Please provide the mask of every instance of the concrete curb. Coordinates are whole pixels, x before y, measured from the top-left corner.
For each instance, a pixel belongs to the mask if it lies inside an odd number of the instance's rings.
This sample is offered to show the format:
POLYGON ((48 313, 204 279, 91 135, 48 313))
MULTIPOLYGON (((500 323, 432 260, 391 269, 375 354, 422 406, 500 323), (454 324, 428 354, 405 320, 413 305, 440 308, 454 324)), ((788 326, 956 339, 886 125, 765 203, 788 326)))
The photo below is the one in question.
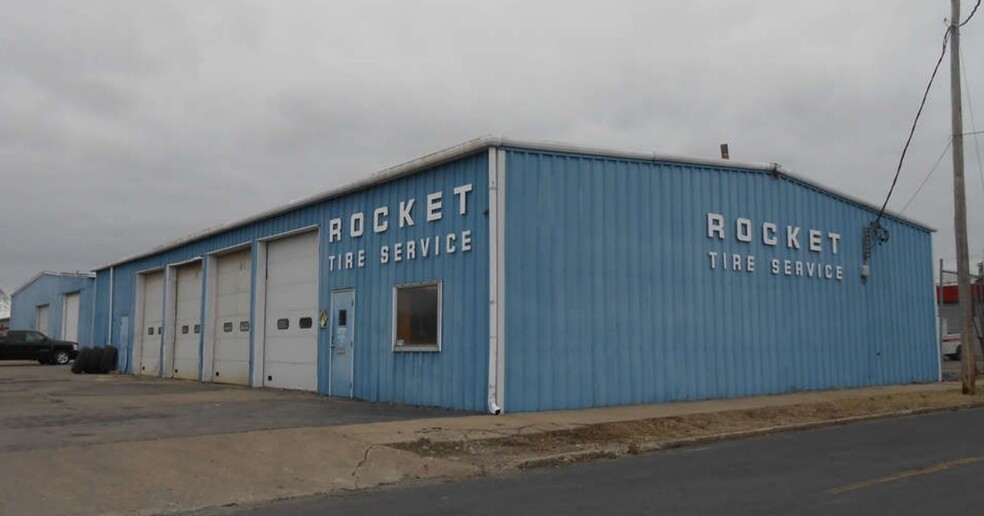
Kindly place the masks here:
POLYGON ((984 407, 984 402, 977 402, 941 407, 927 407, 825 420, 774 426, 676 439, 604 446, 594 450, 584 450, 562 453, 522 460, 512 465, 515 469, 523 470, 551 468, 603 459, 614 459, 621 456, 641 454, 730 440, 749 438, 788 432, 801 431, 861 422, 953 411, 984 407))

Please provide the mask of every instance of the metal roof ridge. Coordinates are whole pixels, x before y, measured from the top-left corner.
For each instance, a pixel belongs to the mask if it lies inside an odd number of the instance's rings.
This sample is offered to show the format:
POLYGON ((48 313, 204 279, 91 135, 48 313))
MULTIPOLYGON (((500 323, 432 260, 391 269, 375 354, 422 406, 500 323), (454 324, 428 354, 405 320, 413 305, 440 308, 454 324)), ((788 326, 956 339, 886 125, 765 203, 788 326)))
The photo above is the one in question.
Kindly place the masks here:
MULTIPOLYGON (((297 209, 384 183, 494 147, 506 147, 538 151, 590 155, 617 158, 700 165, 714 167, 765 171, 779 174, 859 206, 878 211, 878 207, 868 202, 793 173, 777 163, 752 163, 712 158, 698 158, 651 152, 617 150, 608 148, 576 145, 557 142, 514 139, 490 134, 463 142, 370 174, 362 179, 340 185, 237 220, 218 224, 162 243, 148 250, 129 255, 93 269, 97 271, 163 252, 206 237, 237 228, 297 209)), ((886 215, 903 222, 930 231, 937 231, 926 225, 886 210, 886 215)))

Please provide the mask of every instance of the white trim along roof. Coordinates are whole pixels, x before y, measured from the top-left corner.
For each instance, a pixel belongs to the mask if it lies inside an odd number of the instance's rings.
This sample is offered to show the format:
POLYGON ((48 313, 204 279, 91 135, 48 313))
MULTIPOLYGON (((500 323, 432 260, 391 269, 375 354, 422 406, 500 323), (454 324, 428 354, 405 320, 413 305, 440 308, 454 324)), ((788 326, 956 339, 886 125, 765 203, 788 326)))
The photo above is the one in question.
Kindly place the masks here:
MULTIPOLYGON (((778 164, 748 163, 729 160, 696 158, 646 152, 635 152, 549 142, 522 141, 491 135, 474 139, 377 172, 364 179, 333 188, 239 220, 214 226, 164 243, 149 250, 122 258, 93 270, 101 270, 166 251, 197 240, 237 228, 297 209, 364 189, 425 170, 494 147, 499 147, 639 160, 764 171, 789 178, 851 203, 878 212, 880 207, 795 174, 778 164)), ((886 211, 887 216, 928 231, 936 231, 923 224, 894 213, 886 211)))
POLYGON ((44 276, 84 277, 94 279, 97 275, 92 272, 65 272, 43 271, 33 276, 33 277, 16 289, 10 294, 11 298, 15 295, 29 286, 39 279, 44 276))

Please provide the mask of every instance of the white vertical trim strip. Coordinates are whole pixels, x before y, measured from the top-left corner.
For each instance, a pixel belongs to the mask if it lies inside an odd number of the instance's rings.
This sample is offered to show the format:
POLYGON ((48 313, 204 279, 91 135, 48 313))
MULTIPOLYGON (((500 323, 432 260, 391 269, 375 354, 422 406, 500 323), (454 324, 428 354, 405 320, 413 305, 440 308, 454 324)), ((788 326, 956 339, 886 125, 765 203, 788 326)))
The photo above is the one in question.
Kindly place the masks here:
POLYGON ((254 292, 252 321, 251 344, 253 352, 252 357, 252 387, 264 387, 264 381, 266 301, 267 269, 268 242, 264 240, 255 242, 255 252, 256 256, 254 272, 252 276, 254 283, 254 292))
MULTIPOLYGON (((114 289, 115 267, 110 267, 109 291, 108 304, 108 314, 107 319, 108 327, 107 340, 106 345, 113 345, 114 327, 113 321, 114 303, 114 289)), ((95 304, 94 306, 94 313, 95 311, 95 304)), ((121 344, 123 343, 121 339, 121 344)))
POLYGON ((164 315, 162 319, 162 326, 164 331, 164 335, 161 339, 161 360, 160 364, 161 376, 165 378, 169 378, 173 377, 173 367, 170 363, 175 340, 173 329, 175 319, 176 278, 176 268, 172 265, 167 265, 165 273, 164 298, 164 315))
MULTIPOLYGON (((94 339, 95 333, 97 294, 98 290, 97 285, 97 280, 94 279, 92 285, 92 297, 90 306, 90 310, 92 310, 91 319, 91 323, 88 336, 88 344, 92 346, 98 346, 94 339)), ((82 311, 80 305, 80 315, 82 311)))
POLYGON ((218 270, 217 266, 218 258, 213 254, 205 256, 205 286, 204 301, 205 305, 204 314, 200 329, 203 341, 202 350, 202 382, 214 382, 215 338, 217 298, 217 288, 218 270))
POLYGON ((145 274, 140 273, 135 275, 135 283, 133 301, 133 312, 134 316, 132 325, 134 329, 135 338, 131 344, 130 353, 131 357, 130 364, 131 373, 135 375, 140 375, 139 367, 142 360, 142 337, 145 330, 144 323, 143 307, 145 300, 145 284, 146 278, 145 274))
POLYGON ((174 369, 173 365, 174 359, 176 307, 177 281, 177 265, 170 265, 166 268, 165 275, 165 290, 163 323, 164 335, 162 339, 161 364, 161 376, 165 378, 172 378, 174 369))

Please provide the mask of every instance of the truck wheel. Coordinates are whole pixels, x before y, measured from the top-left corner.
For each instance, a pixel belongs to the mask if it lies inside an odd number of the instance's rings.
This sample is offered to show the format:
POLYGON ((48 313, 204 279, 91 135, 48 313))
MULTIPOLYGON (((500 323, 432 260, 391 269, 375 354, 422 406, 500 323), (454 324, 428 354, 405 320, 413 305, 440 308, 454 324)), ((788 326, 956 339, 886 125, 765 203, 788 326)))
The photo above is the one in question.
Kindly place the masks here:
POLYGON ((69 354, 65 351, 56 351, 52 357, 50 363, 57 365, 65 365, 69 363, 70 359, 69 354))

